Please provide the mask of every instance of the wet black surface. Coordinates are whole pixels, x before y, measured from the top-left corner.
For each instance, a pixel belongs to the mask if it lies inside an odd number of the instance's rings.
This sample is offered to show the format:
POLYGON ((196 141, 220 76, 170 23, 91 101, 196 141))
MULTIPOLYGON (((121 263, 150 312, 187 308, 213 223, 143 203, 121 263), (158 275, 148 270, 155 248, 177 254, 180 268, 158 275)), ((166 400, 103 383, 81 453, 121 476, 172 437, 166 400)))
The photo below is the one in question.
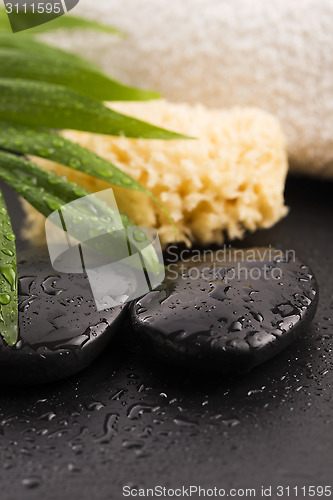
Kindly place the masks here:
POLYGON ((53 270, 46 248, 21 251, 18 259, 19 331, 18 341, 14 347, 9 347, 4 340, 0 337, 0 382, 7 384, 27 384, 53 382, 75 374, 91 364, 104 349, 114 335, 120 333, 127 306, 111 308, 101 311, 97 311, 87 275, 59 273, 53 270))
POLYGON ((223 373, 247 371, 277 354, 307 329, 315 314, 318 301, 317 285, 311 270, 292 254, 268 247, 266 248, 228 249, 211 253, 201 253, 199 262, 195 251, 187 261, 169 265, 167 275, 163 284, 137 301, 131 308, 132 325, 138 341, 154 355, 182 366, 189 366, 197 370, 208 370, 223 373))
POLYGON ((272 229, 249 236, 245 243, 249 246, 263 246, 271 244, 278 248, 295 250, 298 257, 312 268, 319 282, 320 298, 317 314, 310 328, 286 350, 246 375, 209 377, 180 370, 145 357, 135 345, 128 343, 125 335, 116 343, 112 343, 102 356, 88 369, 64 382, 26 390, 1 387, 0 419, 1 500, 40 498, 121 499, 123 484, 148 488, 160 484, 169 487, 194 484, 205 487, 236 488, 256 488, 258 498, 261 485, 305 486, 332 484, 332 472, 333 292, 332 274, 333 260, 332 222, 333 218, 332 184, 294 180, 288 183, 287 198, 291 208, 291 215, 272 229))

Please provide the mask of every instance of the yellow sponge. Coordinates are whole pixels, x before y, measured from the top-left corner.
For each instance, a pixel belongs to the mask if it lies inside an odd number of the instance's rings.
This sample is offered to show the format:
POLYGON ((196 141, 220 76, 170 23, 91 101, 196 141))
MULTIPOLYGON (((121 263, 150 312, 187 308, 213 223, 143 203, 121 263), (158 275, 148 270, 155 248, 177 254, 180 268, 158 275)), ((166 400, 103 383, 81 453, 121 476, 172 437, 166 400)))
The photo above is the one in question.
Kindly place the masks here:
MULTIPOLYGON (((201 244, 222 243, 226 234, 232 239, 242 237, 245 231, 271 227, 288 212, 284 204, 284 188, 287 171, 287 161, 285 140, 278 121, 273 116, 255 108, 236 108, 229 110, 210 110, 200 105, 175 104, 163 100, 142 103, 134 102, 111 103, 113 109, 166 128, 198 138, 193 140, 166 141, 156 140, 131 139, 64 130, 63 135, 102 156, 136 179, 159 198, 174 220, 178 230, 178 239, 189 244, 194 241, 201 244)), ((120 211, 128 215, 135 224, 157 228, 163 245, 174 240, 174 229, 157 204, 144 194, 121 188, 113 187, 120 211)), ((69 178, 90 191, 97 191, 110 187, 107 183, 45 160, 35 160, 41 165, 69 178)), ((43 238, 43 218, 28 206, 29 235, 43 238)))

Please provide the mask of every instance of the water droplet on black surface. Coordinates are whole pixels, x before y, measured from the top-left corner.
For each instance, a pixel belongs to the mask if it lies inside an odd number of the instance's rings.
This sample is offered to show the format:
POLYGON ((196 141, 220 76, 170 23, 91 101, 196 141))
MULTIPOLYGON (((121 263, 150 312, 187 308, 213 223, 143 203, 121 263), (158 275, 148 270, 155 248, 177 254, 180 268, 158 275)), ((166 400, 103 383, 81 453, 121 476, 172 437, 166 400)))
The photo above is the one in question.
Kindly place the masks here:
MULTIPOLYGON (((150 293, 136 303, 132 308, 132 322, 138 338, 161 358, 183 365, 192 365, 222 372, 237 371, 246 371, 270 358, 282 350, 304 331, 314 316, 317 305, 317 285, 312 272, 298 260, 285 258, 275 259, 268 257, 266 249, 249 249, 243 251, 241 259, 231 250, 222 263, 214 257, 210 262, 190 262, 179 264, 177 278, 175 278, 175 266, 158 290, 150 293)), ((271 248, 271 255, 275 255, 271 248)))
POLYGON ((61 289, 56 287, 58 281, 61 279, 59 275, 55 276, 50 276, 45 279, 42 284, 42 289, 43 287, 44 292, 50 295, 59 295, 62 291, 61 289))
MULTIPOLYGON (((118 329, 124 315, 126 306, 97 311, 88 279, 85 274, 59 274, 55 275, 47 255, 39 253, 29 251, 18 261, 19 305, 19 338, 16 346, 11 348, 2 339, 0 343, 0 374, 3 381, 14 383, 43 383, 60 379, 80 371, 95 359, 118 329)), ((1 293, 0 303, 8 303, 11 297, 1 293)))
POLYGON ((31 477, 27 478, 24 478, 22 481, 22 485, 27 488, 29 489, 33 489, 38 487, 39 485, 40 487, 40 479, 35 477, 31 477))
POLYGON ((158 409, 158 408, 153 405, 145 404, 133 404, 128 411, 128 418, 131 420, 135 420, 141 418, 142 414, 146 412, 151 412, 158 409))

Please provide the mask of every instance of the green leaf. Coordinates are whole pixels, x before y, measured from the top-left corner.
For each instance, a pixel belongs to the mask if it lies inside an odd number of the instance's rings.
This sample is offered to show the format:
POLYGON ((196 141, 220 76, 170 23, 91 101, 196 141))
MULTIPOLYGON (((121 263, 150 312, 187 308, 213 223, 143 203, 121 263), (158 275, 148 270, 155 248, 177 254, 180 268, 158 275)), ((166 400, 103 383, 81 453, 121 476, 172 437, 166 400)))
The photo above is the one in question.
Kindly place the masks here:
POLYGON ((0 8, 0 31, 12 31, 8 16, 6 12, 5 8, 0 8))
POLYGON ((1 226, 0 237, 0 324, 0 333, 8 345, 13 346, 17 342, 18 330, 18 308, 17 285, 17 271, 16 256, 15 239, 7 209, 2 193, 0 192, 0 222, 1 226))
MULTIPOLYGON (((1 178, 36 209, 47 218, 54 211, 62 209, 66 204, 79 198, 91 194, 77 185, 66 180, 37 166, 37 165, 21 156, 11 154, 0 150, 0 178, 1 178)), ((75 230, 71 233, 75 237, 79 237, 83 234, 90 234, 92 239, 96 223, 96 217, 71 209, 68 213, 75 222, 72 226, 75 230)), ((109 207, 96 199, 95 209, 100 213, 102 210, 103 216, 98 218, 98 226, 103 227, 106 233, 112 229, 114 211, 109 207)), ((109 256, 113 258, 118 257, 118 250, 116 244, 110 251, 109 256)), ((127 216, 121 216, 125 227, 132 225, 127 216)))
POLYGON ((48 172, 22 156, 13 154, 0 150, 0 178, 8 184, 19 194, 23 197, 42 214, 47 217, 55 210, 59 209, 64 205, 82 196, 86 196, 90 193, 76 185, 52 173, 48 172))
POLYGON ((73 65, 71 61, 65 61, 57 56, 53 57, 41 54, 6 48, 0 48, 0 77, 11 78, 17 78, 58 84, 76 91, 91 98, 104 101, 111 100, 146 100, 160 98, 159 94, 153 92, 127 87, 109 78, 98 71, 90 68, 85 68, 80 65, 73 65))
MULTIPOLYGON (((17 14, 15 12, 15 25, 21 29, 29 29, 28 33, 32 35, 61 29, 89 29, 102 32, 124 36, 124 33, 116 28, 88 19, 66 14, 50 20, 50 14, 26 13, 22 11, 17 14), (30 28, 31 25, 40 23, 44 23, 30 28)), ((5 9, 1 7, 0 12, 0 31, 12 31, 8 16, 5 9)))
MULTIPOLYGON (((91 192, 85 190, 76 184, 45 170, 22 156, 13 154, 0 150, 0 178, 10 186, 44 216, 47 217, 56 210, 60 210, 65 205, 77 199, 91 194, 91 192)), ((85 231, 93 230, 96 225, 95 217, 90 220, 90 215, 80 213, 73 209, 73 217, 78 221, 75 226, 77 233, 72 236, 85 234, 85 231)), ((105 225, 105 231, 108 232, 112 226, 112 221, 114 213, 110 207, 96 200, 96 207, 100 212, 101 207, 105 216, 98 221, 98 225, 105 225)), ((127 216, 122 214, 121 217, 125 227, 133 225, 127 216)))
POLYGON ((176 237, 177 231, 174 222, 168 212, 159 200, 148 190, 144 188, 141 184, 112 164, 90 151, 77 144, 70 141, 51 132, 33 129, 21 126, 17 126, 0 121, 0 148, 22 154, 28 154, 44 158, 64 165, 70 168, 100 179, 114 185, 133 190, 143 192, 157 203, 164 213, 174 228, 176 237))
MULTIPOLYGON (((60 210, 64 205, 78 198, 92 194, 77 185, 52 173, 46 171, 22 156, 16 155, 0 150, 0 179, 2 179, 35 208, 46 217, 56 210, 60 210)), ((96 226, 96 218, 71 208, 71 216, 74 222, 72 235, 80 237, 83 234, 89 234, 93 238, 94 229, 96 226)), ((98 226, 104 228, 106 233, 112 231, 112 227, 114 214, 113 210, 101 201, 96 200, 95 203, 96 210, 103 215, 98 218, 98 226)), ((160 265, 155 251, 152 246, 149 250, 150 259, 148 263, 149 268, 154 272, 159 272, 160 265)), ((123 246, 111 245, 108 249, 108 257, 115 259, 123 258, 123 255, 117 255, 123 246)), ((124 227, 133 226, 133 224, 126 215, 120 214, 124 227)), ((115 231, 115 238, 117 238, 119 231, 115 231)), ((97 241, 95 249, 99 250, 97 241)))
POLYGON ((92 152, 54 133, 44 130, 39 130, 21 126, 17 126, 4 122, 0 121, 0 148, 22 154, 28 154, 40 157, 56 162, 105 181, 111 184, 126 188, 143 192, 153 197, 151 192, 146 190, 141 184, 115 166, 111 163, 92 152))
POLYGON ((154 126, 147 123, 116 112, 108 108, 101 103, 59 85, 25 80, 0 78, 0 119, 6 121, 34 127, 42 127, 58 129, 72 129, 110 135, 123 135, 133 138, 158 139, 166 140, 175 139, 187 139, 188 137, 154 126))
POLYGON ((73 53, 65 51, 36 40, 33 38, 24 34, 15 35, 11 34, 5 34, 0 31, 0 47, 4 48, 22 50, 27 53, 32 54, 39 54, 49 58, 58 63, 63 63, 75 65, 75 67, 88 68, 92 68, 96 71, 97 66, 73 53))

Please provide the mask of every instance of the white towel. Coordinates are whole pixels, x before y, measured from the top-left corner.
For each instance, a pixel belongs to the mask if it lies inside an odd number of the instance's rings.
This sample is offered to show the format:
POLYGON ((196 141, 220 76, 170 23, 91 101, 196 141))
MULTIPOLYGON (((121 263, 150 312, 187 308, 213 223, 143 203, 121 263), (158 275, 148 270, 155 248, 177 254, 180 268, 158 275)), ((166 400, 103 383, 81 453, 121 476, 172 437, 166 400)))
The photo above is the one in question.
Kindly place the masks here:
POLYGON ((256 106, 275 114, 281 119, 287 138, 292 171, 333 178, 333 0, 327 0, 203 0, 81 0, 73 14, 86 16, 123 29, 128 35, 127 39, 116 38, 105 34, 87 33, 67 33, 61 38, 58 33, 46 35, 49 40, 82 54, 100 64, 107 72, 125 83, 159 90, 169 101, 200 102, 213 107, 256 106))

